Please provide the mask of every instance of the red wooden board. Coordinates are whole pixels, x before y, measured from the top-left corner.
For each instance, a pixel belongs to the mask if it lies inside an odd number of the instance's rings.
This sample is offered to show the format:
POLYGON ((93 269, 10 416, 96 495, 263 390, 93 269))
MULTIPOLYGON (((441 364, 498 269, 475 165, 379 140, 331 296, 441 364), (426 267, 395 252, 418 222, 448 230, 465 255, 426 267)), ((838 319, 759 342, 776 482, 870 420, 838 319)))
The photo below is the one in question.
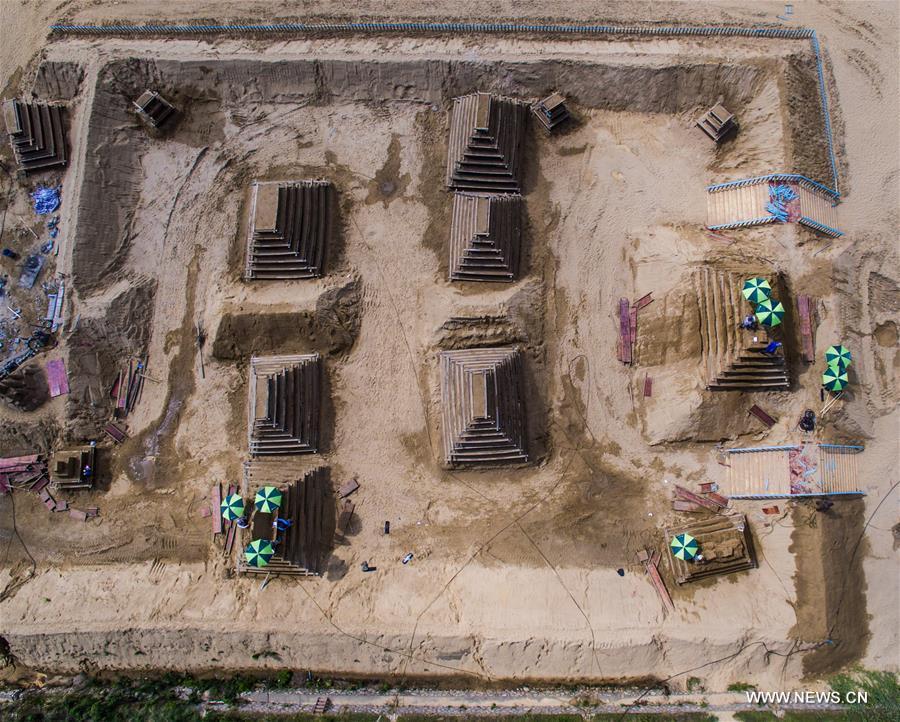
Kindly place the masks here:
POLYGON ((619 306, 620 334, 620 360, 625 363, 630 364, 632 360, 632 341, 630 332, 631 326, 630 320, 629 301, 626 299, 620 299, 619 306))
POLYGON ((0 471, 8 471, 13 467, 23 467, 38 461, 38 455, 28 455, 26 456, 8 457, 0 458, 0 471))
POLYGON ((223 519, 221 513, 221 490, 219 484, 215 484, 211 492, 212 522, 213 535, 222 533, 222 523, 223 519))
POLYGON ((68 379, 63 359, 55 359, 48 362, 46 369, 50 393, 51 398, 70 393, 68 379))
POLYGON ((710 510, 718 512, 721 506, 715 502, 707 498, 702 497, 689 491, 680 486, 675 485, 674 491, 677 496, 683 499, 705 507, 710 510))

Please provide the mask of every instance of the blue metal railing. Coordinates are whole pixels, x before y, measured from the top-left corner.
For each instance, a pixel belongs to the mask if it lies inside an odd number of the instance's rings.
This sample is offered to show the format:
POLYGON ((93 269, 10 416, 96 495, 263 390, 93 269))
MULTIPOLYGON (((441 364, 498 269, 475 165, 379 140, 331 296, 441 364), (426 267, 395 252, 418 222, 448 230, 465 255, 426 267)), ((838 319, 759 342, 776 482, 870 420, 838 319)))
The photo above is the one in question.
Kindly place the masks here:
POLYGON ((827 189, 835 199, 839 199, 838 174, 820 45, 815 30, 808 28, 756 28, 721 26, 621 26, 599 25, 484 23, 476 22, 448 23, 423 22, 348 22, 342 23, 217 24, 155 25, 109 24, 105 25, 56 23, 50 26, 52 32, 61 34, 108 35, 123 34, 166 35, 256 33, 295 33, 303 34, 328 33, 452 32, 461 33, 546 33, 578 35, 703 36, 725 36, 785 39, 810 39, 815 58, 818 77, 821 107, 824 119, 826 141, 833 177, 834 190, 827 189))
POLYGON ((714 192, 726 189, 769 182, 791 181, 803 184, 825 193, 835 200, 839 198, 838 192, 822 184, 812 180, 805 176, 799 174, 783 173, 770 174, 743 179, 739 179, 718 184, 707 186, 707 192, 714 192))

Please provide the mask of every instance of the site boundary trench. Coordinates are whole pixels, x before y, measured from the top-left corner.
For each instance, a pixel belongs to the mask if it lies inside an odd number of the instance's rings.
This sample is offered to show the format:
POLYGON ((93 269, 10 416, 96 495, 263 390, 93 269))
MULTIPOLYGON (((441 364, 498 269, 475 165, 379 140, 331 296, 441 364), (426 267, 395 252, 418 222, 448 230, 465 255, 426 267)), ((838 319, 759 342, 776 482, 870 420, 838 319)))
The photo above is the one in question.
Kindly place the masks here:
POLYGON ((122 24, 113 22, 109 24, 52 24, 49 29, 55 34, 106 36, 123 35, 222 35, 252 33, 257 35, 280 34, 294 34, 313 35, 320 33, 490 33, 546 33, 566 35, 635 35, 657 37, 692 36, 711 36, 810 40, 816 63, 820 98, 825 130, 825 137, 833 179, 833 189, 825 188, 838 202, 840 198, 837 166, 821 50, 816 31, 810 28, 745 27, 729 26, 625 26, 566 24, 540 24, 425 22, 282 23, 264 24, 122 24))

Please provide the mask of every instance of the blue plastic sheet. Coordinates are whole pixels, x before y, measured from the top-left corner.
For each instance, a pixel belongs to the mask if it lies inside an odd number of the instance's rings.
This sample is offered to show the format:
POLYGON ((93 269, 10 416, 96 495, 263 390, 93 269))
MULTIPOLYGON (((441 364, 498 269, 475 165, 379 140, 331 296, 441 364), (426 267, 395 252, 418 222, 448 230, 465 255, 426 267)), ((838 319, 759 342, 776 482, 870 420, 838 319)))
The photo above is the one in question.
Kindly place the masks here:
POLYGON ((46 215, 54 212, 60 205, 60 186, 54 187, 38 186, 31 195, 34 203, 34 210, 39 215, 46 215))

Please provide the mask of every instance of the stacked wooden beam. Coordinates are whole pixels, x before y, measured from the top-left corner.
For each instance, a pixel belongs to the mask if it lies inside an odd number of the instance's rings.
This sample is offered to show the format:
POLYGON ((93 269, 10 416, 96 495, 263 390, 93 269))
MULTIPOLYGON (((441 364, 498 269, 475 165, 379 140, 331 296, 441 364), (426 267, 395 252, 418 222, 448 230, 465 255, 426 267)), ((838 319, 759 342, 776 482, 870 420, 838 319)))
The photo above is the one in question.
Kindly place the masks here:
POLYGON ((248 280, 283 279, 308 279, 322 276, 326 249, 332 234, 333 189, 329 181, 306 180, 293 182, 254 183, 250 230, 244 277, 248 280))
POLYGON ((739 327, 743 317, 750 308, 741 293, 743 276, 702 266, 694 273, 693 280, 697 296, 700 323, 701 363, 707 379, 707 388, 715 390, 762 391, 788 389, 789 381, 785 357, 779 353, 764 354, 765 343, 752 341, 750 334, 739 327))
POLYGON ((698 120, 696 124, 716 143, 720 142, 737 127, 733 114, 726 109, 722 105, 717 103, 698 120))
POLYGON ((450 279, 456 281, 493 281, 510 282, 515 280, 518 269, 521 242, 522 196, 502 194, 498 195, 455 193, 450 233, 450 279))
POLYGON ((75 448, 60 450, 53 455, 49 467, 49 476, 51 485, 58 489, 89 489, 93 487, 95 476, 95 455, 96 447, 91 444, 75 448))
POLYGON ((527 106, 518 100, 478 92, 454 99, 451 121, 446 182, 451 189, 505 193, 519 193, 521 178, 521 145, 527 117, 527 106))
MULTIPOLYGON (((619 300, 619 318, 620 336, 617 351, 617 359, 626 364, 632 364, 634 360, 634 351, 636 343, 637 317, 638 312, 653 301, 651 292, 631 304, 625 297, 619 300)), ((645 386, 645 395, 649 397, 652 386, 645 386)))
POLYGON ((239 560, 238 570, 245 573, 272 574, 299 576, 320 575, 324 570, 326 560, 334 541, 335 525, 335 501, 331 486, 330 471, 328 467, 318 467, 306 473, 303 478, 292 483, 281 489, 283 497, 281 505, 275 514, 255 511, 250 529, 242 541, 248 543, 252 539, 277 539, 275 555, 265 567, 252 567, 239 560), (276 514, 280 518, 291 521, 290 527, 283 531, 277 531, 273 525, 276 514))
POLYGON ((318 354, 288 356, 257 357, 251 358, 249 418, 249 448, 252 456, 313 453, 318 450, 322 364, 318 354))
POLYGON ((565 105, 565 97, 555 91, 554 93, 532 105, 532 111, 547 131, 551 132, 557 127, 571 117, 565 105))
POLYGON ((132 413, 142 394, 147 361, 134 358, 130 358, 120 371, 110 393, 115 400, 115 405, 113 415, 115 419, 122 419, 132 413))
POLYGON ((175 119, 177 112, 174 106, 156 92, 151 90, 145 90, 133 104, 140 118, 154 128, 160 129, 175 119))
POLYGON ((0 458, 0 494, 4 494, 14 488, 38 491, 47 483, 47 465, 38 454, 21 456, 0 458))
POLYGON ((757 566, 753 547, 745 515, 727 516, 718 515, 695 521, 688 525, 665 529, 667 542, 677 535, 686 533, 695 538, 699 544, 702 560, 689 561, 678 559, 671 553, 666 554, 672 574, 678 584, 688 583, 709 577, 751 569, 757 566))
POLYGON ((63 111, 60 106, 35 103, 25 103, 12 99, 4 102, 3 109, 6 126, 18 165, 25 173, 38 172, 57 167, 64 167, 67 163, 67 153, 63 111))
POLYGON ((489 464, 526 462, 528 458, 525 408, 522 395, 523 353, 516 348, 487 348, 442 352, 440 356, 443 415, 443 435, 445 459, 448 464, 489 464))
POLYGON ((658 570, 658 566, 660 559, 660 555, 658 551, 654 550, 641 550, 638 554, 638 561, 643 564, 644 568, 655 588, 666 612, 676 610, 673 601, 658 570))

